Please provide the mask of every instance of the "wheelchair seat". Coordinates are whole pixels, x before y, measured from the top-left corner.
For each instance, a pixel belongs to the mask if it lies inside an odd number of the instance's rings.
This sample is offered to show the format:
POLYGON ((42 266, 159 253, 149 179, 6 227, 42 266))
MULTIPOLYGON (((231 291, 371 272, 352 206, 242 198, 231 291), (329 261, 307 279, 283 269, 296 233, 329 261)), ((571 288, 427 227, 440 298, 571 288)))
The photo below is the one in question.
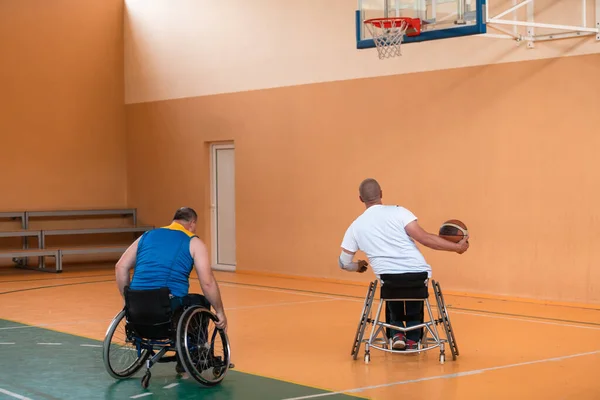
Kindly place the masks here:
POLYGON ((173 322, 173 312, 171 308, 171 296, 169 288, 164 288, 149 290, 133 290, 126 286, 124 291, 125 303, 125 312, 128 326, 138 336, 146 339, 161 340, 171 339, 174 335, 173 322))

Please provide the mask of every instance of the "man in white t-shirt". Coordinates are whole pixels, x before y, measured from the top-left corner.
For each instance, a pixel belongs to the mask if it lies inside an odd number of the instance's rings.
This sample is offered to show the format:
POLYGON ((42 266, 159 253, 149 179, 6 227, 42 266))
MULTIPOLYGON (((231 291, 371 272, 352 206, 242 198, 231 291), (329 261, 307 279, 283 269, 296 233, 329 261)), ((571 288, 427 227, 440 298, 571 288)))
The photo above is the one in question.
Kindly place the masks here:
MULTIPOLYGON (((376 276, 381 280, 382 275, 393 275, 395 279, 412 279, 416 276, 424 276, 426 272, 427 279, 431 278, 431 268, 415 244, 415 240, 427 247, 437 250, 452 251, 461 254, 467 250, 469 245, 467 236, 457 243, 452 242, 427 232, 418 224, 416 216, 404 207, 382 204, 382 189, 375 179, 366 179, 360 184, 359 191, 360 199, 367 208, 359 217, 355 219, 346 232, 341 246, 342 250, 339 260, 340 267, 346 271, 364 273, 367 268, 367 262, 363 260, 353 262, 354 255, 359 249, 365 253, 376 276)), ((407 319, 406 328, 423 323, 423 302, 407 302, 388 302, 386 313, 389 317, 388 324, 405 327, 402 319, 407 319)), ((404 334, 400 332, 393 333, 393 349, 416 349, 423 330, 415 329, 404 334)))

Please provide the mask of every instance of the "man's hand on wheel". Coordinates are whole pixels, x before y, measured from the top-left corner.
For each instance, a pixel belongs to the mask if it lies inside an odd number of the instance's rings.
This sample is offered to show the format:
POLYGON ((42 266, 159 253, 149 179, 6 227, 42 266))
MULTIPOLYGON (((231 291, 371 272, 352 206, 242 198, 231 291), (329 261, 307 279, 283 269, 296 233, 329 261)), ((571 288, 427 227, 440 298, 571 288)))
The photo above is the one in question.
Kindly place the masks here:
POLYGON ((225 312, 216 313, 216 315, 219 320, 215 323, 217 327, 218 328, 225 331, 226 333, 227 329, 227 319, 224 313, 225 312))
POLYGON ((368 264, 368 262, 364 260, 360 260, 356 263, 358 264, 358 268, 357 272, 359 273, 363 273, 367 270, 368 264))

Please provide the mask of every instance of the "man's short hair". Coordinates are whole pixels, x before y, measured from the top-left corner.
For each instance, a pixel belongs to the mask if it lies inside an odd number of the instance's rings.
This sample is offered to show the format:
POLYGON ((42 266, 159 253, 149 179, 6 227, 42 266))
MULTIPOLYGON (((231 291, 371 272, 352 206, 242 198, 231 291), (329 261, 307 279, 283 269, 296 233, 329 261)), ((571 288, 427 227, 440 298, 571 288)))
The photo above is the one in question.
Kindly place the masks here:
POLYGON ((178 221, 184 221, 188 222, 197 221, 197 214, 194 209, 187 207, 183 207, 179 209, 178 209, 175 214, 173 220, 178 221))
POLYGON ((379 184, 375 179, 371 178, 367 178, 360 183, 359 190, 359 194, 364 203, 368 203, 380 200, 381 198, 381 188, 379 184))

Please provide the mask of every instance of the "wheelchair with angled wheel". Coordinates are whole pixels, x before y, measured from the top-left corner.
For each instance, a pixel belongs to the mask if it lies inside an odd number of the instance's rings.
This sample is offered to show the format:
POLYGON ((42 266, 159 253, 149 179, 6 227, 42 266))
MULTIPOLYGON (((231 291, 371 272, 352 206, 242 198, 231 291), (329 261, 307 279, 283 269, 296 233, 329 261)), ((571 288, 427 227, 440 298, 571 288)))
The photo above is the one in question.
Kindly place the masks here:
POLYGON ((157 363, 178 362, 195 381, 205 386, 213 386, 219 384, 225 377, 229 369, 235 367, 230 362, 231 356, 227 333, 216 327, 217 317, 206 307, 195 305, 184 305, 180 308, 172 309, 172 296, 168 288, 152 290, 132 290, 126 287, 124 292, 125 306, 114 318, 108 327, 103 344, 103 359, 106 370, 114 379, 127 379, 146 366, 146 371, 141 381, 142 387, 147 388, 151 378, 150 368, 157 363), (167 352, 175 355, 166 356, 167 352))
MULTIPOLYGON (((361 344, 365 344, 364 362, 368 364, 371 358, 370 352, 372 348, 386 352, 400 354, 415 354, 439 348, 439 361, 443 365, 446 359, 446 344, 449 348, 454 361, 458 357, 459 352, 454 333, 439 283, 432 279, 432 288, 436 301, 438 313, 435 319, 429 300, 429 294, 427 273, 418 274, 394 275, 382 275, 382 281, 379 304, 376 312, 372 316, 372 306, 375 299, 378 283, 378 279, 370 283, 353 343, 351 355, 356 360, 360 350, 361 344), (386 322, 381 321, 381 312, 384 305, 387 307, 390 302, 422 302, 427 311, 428 321, 424 317, 424 311, 421 315, 422 323, 408 327, 391 325, 388 320, 389 316, 386 311, 386 322), (405 333, 418 329, 422 330, 421 339, 417 342, 416 349, 393 350, 392 330, 405 333), (445 333, 445 339, 440 335, 437 329, 438 325, 442 325, 445 333), (371 331, 367 338, 364 337, 368 325, 371 325, 371 331)), ((411 318, 404 316, 401 321, 406 321, 411 318)))

